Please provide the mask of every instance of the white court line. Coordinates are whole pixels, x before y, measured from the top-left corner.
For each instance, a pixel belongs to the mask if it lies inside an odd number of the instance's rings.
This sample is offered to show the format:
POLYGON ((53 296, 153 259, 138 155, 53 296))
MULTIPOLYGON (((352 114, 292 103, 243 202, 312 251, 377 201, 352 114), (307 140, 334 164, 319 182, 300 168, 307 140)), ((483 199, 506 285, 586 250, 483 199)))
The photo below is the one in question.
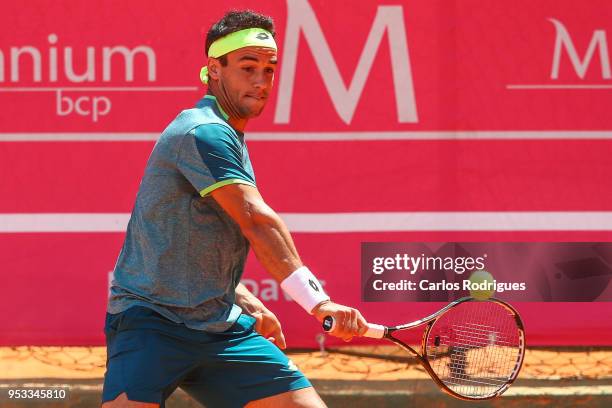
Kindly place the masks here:
MULTIPOLYGON (((562 385, 555 385, 544 387, 536 385, 532 386, 519 386, 515 385, 509 388, 504 394, 504 396, 523 397, 539 396, 558 397, 591 396, 612 395, 612 386, 608 385, 582 385, 568 386, 564 384, 562 385)), ((337 390, 329 391, 330 394, 337 395, 359 395, 364 397, 371 396, 399 396, 424 395, 423 391, 419 392, 412 389, 407 388, 405 389, 377 390, 371 389, 365 389, 357 392, 354 390, 337 390)), ((521 401, 523 406, 528 406, 527 401, 521 401)))
MULTIPOLYGON (((391 131, 369 132, 351 131, 341 132, 246 132, 246 141, 367 141, 390 140, 563 140, 612 139, 612 130, 608 131, 391 131)), ((55 133, 0 133, 0 142, 29 142, 74 141, 83 142, 106 141, 112 142, 131 141, 156 141, 161 133, 157 132, 111 132, 107 133, 95 132, 82 133, 59 132, 55 133)))
MULTIPOLYGON (((572 386, 562 385, 541 386, 537 385, 529 386, 520 386, 514 385, 505 392, 503 396, 524 397, 536 396, 549 397, 564 397, 587 396, 605 396, 612 395, 612 386, 608 385, 592 385, 572 386)), ((357 393, 353 390, 342 389, 333 391, 333 395, 346 395, 377 396, 399 396, 424 395, 423 391, 419 392, 412 389, 407 388, 405 389, 389 389, 391 390, 364 389, 357 393)), ((527 401, 520 401, 523 403, 518 406, 528 406, 527 401)))
MULTIPOLYGON (((612 231, 612 212, 368 212, 354 213, 280 213, 291 231, 299 233, 385 232, 420 231, 612 231)), ((25 233, 48 232, 52 233, 73 232, 124 232, 130 217, 127 213, 21 213, 17 214, 0 214, 0 233, 25 233)))
MULTIPOLYGON (((503 395, 516 397, 527 396, 548 396, 552 397, 563 396, 571 397, 576 396, 603 396, 612 395, 612 386, 608 385, 596 385, 562 386, 556 384, 548 386, 523 386, 515 385, 509 388, 503 395)), ((52 380, 45 382, 25 382, 16 386, 11 377, 4 378, 5 383, 0 383, 0 390, 17 388, 26 389, 31 388, 70 389, 70 392, 102 392, 102 384, 84 384, 61 382, 61 379, 55 382, 52 380)), ((368 388, 356 393, 355 390, 351 390, 341 389, 330 391, 334 395, 388 396, 396 396, 424 394, 423 392, 417 392, 409 388, 401 389, 389 389, 381 390, 368 388)), ((180 390, 177 392, 184 392, 180 390)))
POLYGON ((509 388, 504 394, 506 396, 517 396, 540 395, 563 396, 612 395, 612 386, 608 385, 592 385, 572 386, 562 385, 564 386, 559 385, 547 386, 514 386, 509 388))

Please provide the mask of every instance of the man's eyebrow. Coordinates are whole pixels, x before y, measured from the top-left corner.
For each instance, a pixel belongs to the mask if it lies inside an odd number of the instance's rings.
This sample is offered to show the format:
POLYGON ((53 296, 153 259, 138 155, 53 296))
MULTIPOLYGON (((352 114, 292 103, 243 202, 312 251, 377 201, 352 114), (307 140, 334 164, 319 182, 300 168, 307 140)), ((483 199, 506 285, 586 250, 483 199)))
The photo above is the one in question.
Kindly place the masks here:
POLYGON ((238 61, 248 60, 251 61, 259 62, 259 59, 257 57, 250 55, 245 55, 240 58, 239 59, 238 61))
MULTIPOLYGON (((239 58, 238 62, 245 61, 249 61, 260 62, 260 59, 254 56, 250 55, 245 55, 239 58)), ((275 65, 277 64, 277 59, 273 59, 268 62, 267 63, 275 65)))

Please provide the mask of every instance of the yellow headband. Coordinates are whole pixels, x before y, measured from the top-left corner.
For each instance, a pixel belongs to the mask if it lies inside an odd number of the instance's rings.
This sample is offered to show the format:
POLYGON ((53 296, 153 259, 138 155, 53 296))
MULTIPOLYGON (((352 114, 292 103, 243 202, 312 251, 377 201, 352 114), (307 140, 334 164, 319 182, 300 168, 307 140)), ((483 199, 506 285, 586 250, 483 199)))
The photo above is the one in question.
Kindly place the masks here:
MULTIPOLYGON (((211 45, 208 52, 208 57, 216 58, 241 48, 252 46, 270 48, 277 50, 277 45, 271 33, 261 28, 251 28, 234 32, 215 41, 211 45)), ((208 84, 208 69, 205 65, 200 72, 200 78, 203 83, 208 84)))

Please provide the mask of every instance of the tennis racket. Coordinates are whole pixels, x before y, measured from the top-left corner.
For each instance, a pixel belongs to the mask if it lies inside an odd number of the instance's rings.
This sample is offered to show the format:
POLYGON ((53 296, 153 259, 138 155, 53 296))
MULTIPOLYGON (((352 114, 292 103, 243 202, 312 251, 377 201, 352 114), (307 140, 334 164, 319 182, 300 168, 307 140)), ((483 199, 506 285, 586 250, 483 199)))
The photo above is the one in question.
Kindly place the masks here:
MULTIPOLYGON (((511 305, 494 298, 482 301, 467 297, 452 302, 434 314, 413 322, 391 327, 375 324, 369 324, 364 336, 371 338, 385 338, 415 355, 420 363, 439 387, 451 396, 464 400, 484 400, 496 397, 505 392, 516 378, 522 366, 525 346, 524 326, 518 313, 511 305), (396 332, 415 328, 425 324, 420 354, 407 344, 392 335, 396 332)), ((323 330, 332 331, 336 325, 332 316, 326 316, 323 322, 323 330)))

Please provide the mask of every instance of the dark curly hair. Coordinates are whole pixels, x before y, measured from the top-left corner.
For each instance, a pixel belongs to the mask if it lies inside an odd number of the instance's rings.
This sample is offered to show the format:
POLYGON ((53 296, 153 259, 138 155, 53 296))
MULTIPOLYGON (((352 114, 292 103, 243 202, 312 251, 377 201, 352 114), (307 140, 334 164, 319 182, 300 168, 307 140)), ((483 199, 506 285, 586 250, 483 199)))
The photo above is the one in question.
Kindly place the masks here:
MULTIPOLYGON (((212 43, 218 39, 240 30, 251 28, 261 28, 271 33, 273 37, 275 36, 274 23, 271 17, 249 10, 233 10, 228 12, 216 23, 209 29, 206 38, 205 51, 207 55, 212 43)), ((227 60, 225 56, 219 58, 222 65, 227 65, 227 60)))

